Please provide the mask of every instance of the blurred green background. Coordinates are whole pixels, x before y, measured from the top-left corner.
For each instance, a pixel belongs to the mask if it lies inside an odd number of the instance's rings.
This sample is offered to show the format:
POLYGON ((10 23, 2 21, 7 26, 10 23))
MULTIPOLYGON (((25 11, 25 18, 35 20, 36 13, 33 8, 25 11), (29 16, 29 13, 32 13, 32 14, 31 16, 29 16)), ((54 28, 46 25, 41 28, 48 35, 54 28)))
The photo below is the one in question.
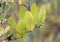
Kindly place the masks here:
MULTIPOLYGON (((0 29, 0 32, 4 31, 7 25, 9 24, 7 23, 8 19, 11 16, 14 17, 15 20, 17 22, 18 21, 18 15, 17 15, 19 11, 22 6, 25 6, 29 12, 30 11, 30 7, 31 7, 32 3, 36 3, 38 7, 39 10, 39 7, 41 7, 41 5, 44 5, 46 7, 46 18, 43 24, 43 22, 41 28, 35 28, 32 32, 27 33, 23 36, 23 38, 15 39, 15 37, 13 36, 11 37, 11 40, 8 41, 8 39, 4 40, 2 42, 5 41, 5 42, 60 42, 60 0, 0 0, 0 20, 2 20, 2 22, 4 22, 4 23, 1 24, 1 22, 0 22, 0 28, 1 28, 1 25, 3 25, 3 27, 4 29, 3 29, 2 30, 0 29), (5 19, 7 19, 7 21, 5 22, 5 19), (6 5, 4 6, 4 5, 6 5), (42 26, 44 26, 42 27, 42 26)), ((5 37, 6 38, 8 35, 11 35, 10 31, 6 34, 5 35, 4 34, 2 38, 4 38, 5 37)), ((1 32, 0 35, 1 35, 1 32)), ((1 41, 1 40, 0 41, 1 41)))

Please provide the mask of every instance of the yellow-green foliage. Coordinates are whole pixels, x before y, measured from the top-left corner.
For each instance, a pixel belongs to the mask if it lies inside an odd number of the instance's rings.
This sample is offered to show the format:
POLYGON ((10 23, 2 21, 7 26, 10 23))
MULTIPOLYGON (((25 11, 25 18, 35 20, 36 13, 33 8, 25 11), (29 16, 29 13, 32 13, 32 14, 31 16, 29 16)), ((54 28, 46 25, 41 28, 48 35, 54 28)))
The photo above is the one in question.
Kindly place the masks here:
POLYGON ((45 6, 41 6, 40 9, 39 16, 38 14, 38 19, 39 23, 41 23, 45 20, 46 16, 46 10, 45 6))
POLYGON ((36 24, 37 24, 38 18, 38 8, 36 4, 37 3, 33 3, 30 9, 31 12, 34 18, 36 24))
POLYGON ((27 9, 25 8, 27 7, 22 6, 20 9, 19 15, 19 19, 24 19, 25 14, 27 9))
POLYGON ((19 15, 19 19, 17 23, 16 22, 13 17, 10 17, 8 21, 9 21, 10 26, 16 30, 15 33, 17 30, 18 33, 16 34, 20 33, 20 35, 24 35, 24 33, 26 33, 28 31, 32 31, 35 27, 36 23, 37 25, 41 25, 39 24, 41 23, 45 20, 46 16, 46 9, 44 5, 42 5, 39 10, 38 8, 37 6, 34 2, 31 7, 30 11, 27 11, 25 7, 23 7, 25 6, 21 7, 20 11, 18 15, 19 15), (38 13, 38 9, 39 11, 38 13))
POLYGON ((26 11, 25 15, 25 19, 26 27, 28 31, 32 31, 34 28, 34 17, 33 17, 31 12, 27 11, 26 11))

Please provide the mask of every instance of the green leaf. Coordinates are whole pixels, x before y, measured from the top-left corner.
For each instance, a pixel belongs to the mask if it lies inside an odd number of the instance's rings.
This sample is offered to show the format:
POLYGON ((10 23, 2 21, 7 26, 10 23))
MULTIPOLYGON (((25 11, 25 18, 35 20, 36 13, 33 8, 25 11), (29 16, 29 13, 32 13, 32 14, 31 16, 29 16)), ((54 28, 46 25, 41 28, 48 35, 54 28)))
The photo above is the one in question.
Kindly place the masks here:
POLYGON ((26 9, 23 5, 20 9, 19 13, 19 17, 20 19, 24 19, 25 11, 26 13, 26 9))
POLYGON ((15 35, 15 31, 16 23, 13 17, 10 17, 8 20, 9 25, 10 23, 10 32, 15 35))
POLYGON ((41 6, 40 11, 38 18, 39 23, 43 22, 45 20, 46 16, 46 10, 45 6, 41 6))
POLYGON ((34 17, 33 17, 31 12, 30 11, 26 11, 25 15, 25 19, 26 25, 28 31, 32 31, 34 28, 34 17))
POLYGON ((22 35, 23 37, 23 35, 26 31, 26 25, 24 21, 25 20, 19 20, 18 25, 17 23, 16 31, 22 35))
POLYGON ((8 20, 9 23, 12 28, 15 28, 16 26, 16 22, 13 17, 10 17, 8 20))
POLYGON ((30 10, 32 14, 34 17, 35 22, 37 25, 38 19, 37 21, 38 17, 38 8, 36 4, 37 3, 33 3, 30 10))

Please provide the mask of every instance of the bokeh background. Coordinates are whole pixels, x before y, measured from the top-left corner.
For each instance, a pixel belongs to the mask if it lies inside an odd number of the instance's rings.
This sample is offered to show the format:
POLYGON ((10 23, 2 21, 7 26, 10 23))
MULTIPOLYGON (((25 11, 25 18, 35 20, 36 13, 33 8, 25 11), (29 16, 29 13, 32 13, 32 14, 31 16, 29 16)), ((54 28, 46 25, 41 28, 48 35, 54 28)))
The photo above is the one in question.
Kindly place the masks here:
MULTIPOLYGON (((26 0, 24 0, 22 1, 22 0, 14 0, 14 1, 13 0, 0 0, 0 14, 6 14, 6 17, 4 17, 8 19, 10 16, 13 16, 14 17, 16 21, 19 19, 17 18, 17 14, 21 6, 24 6, 22 4, 24 4, 27 7, 27 10, 30 10, 30 7, 32 3, 34 3, 35 2, 39 8, 41 5, 44 5, 46 7, 46 10, 47 12, 46 12, 46 18, 45 20, 44 23, 42 23, 42 26, 41 26, 42 28, 37 28, 33 30, 32 32, 29 32, 28 34, 25 35, 24 39, 22 39, 20 38, 20 39, 17 39, 18 40, 18 42, 60 42, 60 0, 28 0, 26 1, 26 0), (7 2, 5 3, 5 2, 7 2), (13 2, 15 2, 13 3, 13 2), (18 3, 19 2, 19 3, 18 3)), ((10 40, 9 41, 6 39, 6 40, 4 40, 4 42, 16 42, 16 40, 14 40, 14 36, 11 37, 12 40, 10 40)), ((5 27, 7 25, 8 25, 6 21, 3 25, 5 27)), ((2 20, 3 21, 2 19, 4 15, 2 15, 2 16, 0 15, 0 20, 2 20), (2 18, 1 18, 2 17, 2 18)), ((1 42, 3 42, 3 41, 0 40, 1 42)), ((1 24, 0 24, 0 27, 1 27, 1 24)), ((7 37, 7 35, 4 36, 7 37)), ((10 35, 10 34, 8 33, 10 35)), ((4 20, 5 21, 5 20, 4 20)), ((1 30, 0 31, 1 31, 1 30)), ((2 39, 2 38, 1 38, 2 39)))

